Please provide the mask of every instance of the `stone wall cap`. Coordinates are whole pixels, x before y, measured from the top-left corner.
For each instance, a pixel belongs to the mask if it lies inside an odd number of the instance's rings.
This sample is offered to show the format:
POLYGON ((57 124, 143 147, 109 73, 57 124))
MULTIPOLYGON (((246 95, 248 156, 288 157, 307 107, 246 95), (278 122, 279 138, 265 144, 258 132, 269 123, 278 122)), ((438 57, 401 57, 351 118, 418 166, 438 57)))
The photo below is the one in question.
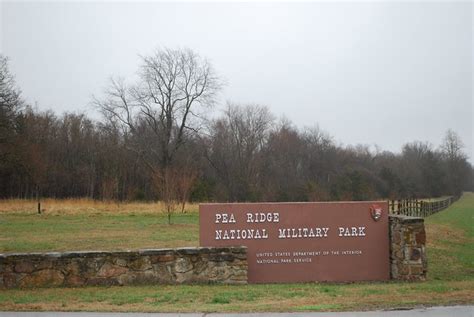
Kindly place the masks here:
POLYGON ((246 253, 248 249, 244 246, 236 246, 234 247, 194 247, 172 248, 150 249, 131 250, 113 251, 77 251, 55 252, 43 252, 21 253, 0 253, 0 259, 20 257, 36 258, 37 257, 62 258, 89 257, 121 256, 139 256, 173 254, 186 254, 191 255, 203 253, 218 253, 222 252, 241 253, 246 253))
POLYGON ((393 214, 389 214, 390 219, 391 218, 395 218, 398 219, 403 222, 407 223, 414 222, 424 222, 424 218, 420 217, 416 217, 403 215, 393 214))

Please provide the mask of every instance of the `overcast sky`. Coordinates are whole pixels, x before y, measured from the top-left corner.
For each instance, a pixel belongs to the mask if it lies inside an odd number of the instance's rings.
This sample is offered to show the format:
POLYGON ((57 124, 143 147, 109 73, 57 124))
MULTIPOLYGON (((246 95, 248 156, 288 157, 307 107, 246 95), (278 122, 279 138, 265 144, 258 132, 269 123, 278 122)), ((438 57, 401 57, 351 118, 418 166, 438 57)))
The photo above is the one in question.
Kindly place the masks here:
POLYGON ((399 152, 403 144, 417 140, 430 142, 437 148, 449 127, 459 134, 466 146, 465 150, 473 163, 473 26, 472 22, 473 6, 471 2, 443 3, 372 2, 260 3, 115 3, 111 2, 61 3, 5 2, 0 1, 0 51, 10 58, 10 65, 26 100, 42 109, 52 109, 58 113, 68 111, 85 112, 94 115, 88 105, 92 94, 99 95, 111 74, 131 78, 136 72, 140 55, 147 55, 158 47, 188 47, 207 57, 227 83, 220 96, 221 101, 216 110, 222 109, 226 100, 238 103, 255 103, 267 105, 275 115, 286 117, 299 127, 319 125, 339 143, 377 145, 383 149, 399 152))

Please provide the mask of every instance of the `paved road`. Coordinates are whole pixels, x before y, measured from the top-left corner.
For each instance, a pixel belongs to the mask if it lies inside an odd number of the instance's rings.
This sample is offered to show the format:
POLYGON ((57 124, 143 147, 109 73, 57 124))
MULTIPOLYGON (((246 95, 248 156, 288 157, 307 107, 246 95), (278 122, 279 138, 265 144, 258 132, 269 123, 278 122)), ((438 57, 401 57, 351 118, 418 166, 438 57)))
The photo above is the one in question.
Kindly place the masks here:
POLYGON ((337 317, 335 316, 346 317, 378 316, 387 317, 438 317, 452 316, 461 317, 474 317, 474 306, 454 306, 450 307, 436 307, 408 310, 379 311, 363 312, 320 313, 263 313, 241 314, 205 314, 201 313, 189 314, 174 314, 152 313, 105 313, 83 312, 0 312, 0 317, 72 317, 176 317, 180 316, 187 317, 253 317, 261 316, 268 317, 301 317, 305 316, 316 317, 337 317))

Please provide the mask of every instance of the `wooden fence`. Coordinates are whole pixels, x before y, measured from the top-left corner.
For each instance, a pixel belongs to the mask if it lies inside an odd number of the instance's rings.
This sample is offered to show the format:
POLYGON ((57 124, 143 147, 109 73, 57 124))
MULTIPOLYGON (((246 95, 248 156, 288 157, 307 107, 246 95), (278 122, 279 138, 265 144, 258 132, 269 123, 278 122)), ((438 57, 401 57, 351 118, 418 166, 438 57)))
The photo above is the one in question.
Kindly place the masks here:
POLYGON ((409 216, 420 217, 426 217, 445 209, 460 198, 460 196, 450 196, 444 199, 434 201, 430 201, 414 199, 389 200, 389 214, 397 214, 409 216))

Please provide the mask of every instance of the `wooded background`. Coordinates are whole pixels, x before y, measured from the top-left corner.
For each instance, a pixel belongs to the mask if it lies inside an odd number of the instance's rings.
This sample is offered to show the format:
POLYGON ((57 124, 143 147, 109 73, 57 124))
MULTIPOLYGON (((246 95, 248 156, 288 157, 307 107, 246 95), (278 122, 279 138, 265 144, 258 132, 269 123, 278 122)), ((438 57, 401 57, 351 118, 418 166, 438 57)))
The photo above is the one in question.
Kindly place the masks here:
MULTIPOLYGON (((330 135, 316 127, 301 129, 285 119, 277 119, 265 106, 227 104, 224 113, 212 119, 205 119, 221 83, 212 68, 203 58, 189 50, 164 50, 143 58, 139 83, 128 84, 115 78, 102 98, 94 98, 93 103, 105 115, 99 120, 93 120, 84 113, 70 113, 58 114, 33 108, 22 100, 21 93, 8 69, 8 59, 0 54, 0 198, 31 198, 37 196, 59 198, 84 197, 119 200, 234 201, 308 201, 390 199, 436 197, 474 190, 474 170, 463 151, 462 141, 454 131, 448 129, 440 147, 436 148, 426 142, 415 141, 404 145, 400 153, 384 151, 371 151, 367 145, 346 146, 338 145, 330 135), (160 102, 159 93, 164 97, 160 102)), ((390 129, 401 129, 403 124, 394 124, 390 129)))

